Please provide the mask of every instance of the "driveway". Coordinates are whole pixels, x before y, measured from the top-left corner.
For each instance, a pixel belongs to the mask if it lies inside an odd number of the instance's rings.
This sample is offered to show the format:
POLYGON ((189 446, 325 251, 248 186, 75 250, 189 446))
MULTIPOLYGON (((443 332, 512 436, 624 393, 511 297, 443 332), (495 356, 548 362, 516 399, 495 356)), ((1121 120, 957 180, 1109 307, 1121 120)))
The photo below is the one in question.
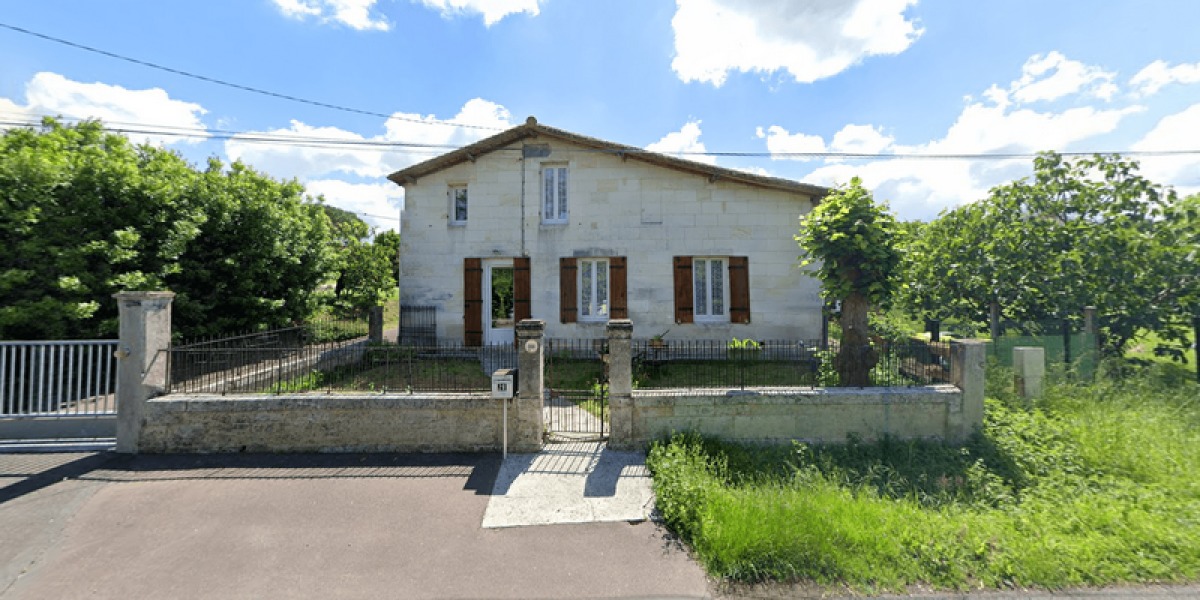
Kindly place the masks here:
POLYGON ((505 598, 704 597, 708 591, 702 570, 654 523, 599 523, 484 529, 481 525, 502 461, 495 455, 295 455, 119 456, 108 453, 0 455, 0 598, 505 598))

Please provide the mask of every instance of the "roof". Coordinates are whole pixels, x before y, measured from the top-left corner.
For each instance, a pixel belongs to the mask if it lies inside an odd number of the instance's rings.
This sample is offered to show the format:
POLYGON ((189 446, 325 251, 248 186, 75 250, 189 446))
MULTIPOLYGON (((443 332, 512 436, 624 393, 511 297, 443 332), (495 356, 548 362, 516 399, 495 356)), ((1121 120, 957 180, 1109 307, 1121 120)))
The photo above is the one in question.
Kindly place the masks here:
POLYGON ((676 170, 707 176, 712 181, 723 180, 771 189, 803 194, 810 197, 815 201, 829 192, 828 188, 781 178, 759 175, 747 172, 674 157, 590 137, 543 125, 531 116, 525 123, 456 150, 392 173, 388 179, 402 186, 414 182, 420 178, 502 148, 523 140, 542 137, 553 138, 622 157, 676 170))

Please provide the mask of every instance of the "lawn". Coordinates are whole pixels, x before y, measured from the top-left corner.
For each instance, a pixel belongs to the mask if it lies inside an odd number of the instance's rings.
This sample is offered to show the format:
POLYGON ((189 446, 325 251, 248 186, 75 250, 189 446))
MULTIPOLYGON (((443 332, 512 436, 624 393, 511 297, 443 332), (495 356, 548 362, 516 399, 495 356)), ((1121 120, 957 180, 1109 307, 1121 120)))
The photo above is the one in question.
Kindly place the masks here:
POLYGON ((660 511, 669 526, 688 542, 711 575, 738 581, 803 581, 848 586, 862 591, 903 590, 917 584, 955 590, 1036 586, 1053 588, 1126 582, 1193 581, 1200 577, 1200 386, 1171 376, 1169 384, 1151 374, 1119 382, 1050 385, 1045 398, 1031 405, 1016 399, 993 382, 984 428, 967 446, 887 440, 870 444, 850 439, 846 444, 746 447, 683 434, 653 446, 648 457, 660 511))

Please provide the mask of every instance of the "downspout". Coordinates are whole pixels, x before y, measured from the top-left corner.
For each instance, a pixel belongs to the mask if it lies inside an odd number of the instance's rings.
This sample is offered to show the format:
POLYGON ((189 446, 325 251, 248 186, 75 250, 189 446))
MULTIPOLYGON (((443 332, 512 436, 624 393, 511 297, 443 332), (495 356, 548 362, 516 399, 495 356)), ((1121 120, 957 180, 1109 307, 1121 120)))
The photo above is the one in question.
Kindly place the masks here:
POLYGON ((520 159, 521 163, 521 171, 520 210, 520 234, 521 238, 520 247, 520 257, 527 257, 526 246, 526 212, 525 208, 526 168, 526 144, 522 143, 522 150, 520 159))

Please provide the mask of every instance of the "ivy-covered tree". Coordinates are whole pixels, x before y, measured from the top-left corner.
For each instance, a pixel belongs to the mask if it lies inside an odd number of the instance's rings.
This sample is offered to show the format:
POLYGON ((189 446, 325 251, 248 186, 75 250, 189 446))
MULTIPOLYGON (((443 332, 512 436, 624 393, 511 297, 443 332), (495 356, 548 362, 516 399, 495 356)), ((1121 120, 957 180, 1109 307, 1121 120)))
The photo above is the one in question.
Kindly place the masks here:
POLYGON ((898 285, 896 276, 900 262, 897 241, 899 229, 893 216, 882 206, 875 203, 870 192, 863 188, 860 179, 855 176, 848 185, 838 188, 822 199, 814 210, 803 216, 795 240, 807 254, 801 257, 801 265, 806 266, 819 260, 821 264, 814 275, 821 280, 824 298, 842 301, 839 322, 843 335, 838 357, 838 369, 841 385, 855 387, 868 386, 870 371, 878 361, 878 351, 871 346, 868 319, 870 306, 885 306, 898 285))
POLYGON ((944 213, 907 246, 902 303, 927 317, 954 318, 985 324, 993 304, 1005 319, 1022 322, 1080 318, 1083 306, 1098 306, 1104 351, 1117 355, 1140 330, 1152 330, 1179 339, 1200 270, 1196 266, 1196 201, 1180 201, 1173 191, 1137 175, 1137 163, 1114 156, 1097 156, 1069 161, 1054 153, 1043 153, 1034 160, 1034 176, 994 188, 986 199, 944 213))
POLYGON ((202 173, 173 152, 151 146, 135 146, 122 136, 106 133, 99 122, 85 122, 70 127, 48 118, 40 128, 9 129, 0 136, 0 281, 0 339, 52 339, 109 337, 117 331, 115 291, 169 289, 177 293, 174 322, 177 331, 197 335, 289 321, 307 316, 312 307, 312 294, 329 271, 328 222, 314 203, 307 201, 299 184, 277 182, 237 163, 227 168, 213 160, 202 173))

